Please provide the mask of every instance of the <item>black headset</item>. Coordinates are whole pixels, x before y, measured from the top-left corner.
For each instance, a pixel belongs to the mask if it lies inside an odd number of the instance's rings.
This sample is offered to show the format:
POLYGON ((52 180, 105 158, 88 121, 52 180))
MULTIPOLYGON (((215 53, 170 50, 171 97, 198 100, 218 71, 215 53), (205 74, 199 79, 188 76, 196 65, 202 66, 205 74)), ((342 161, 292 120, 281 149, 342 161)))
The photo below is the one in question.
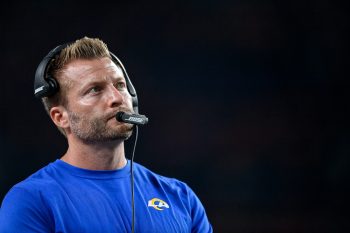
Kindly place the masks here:
MULTIPOLYGON (((43 59, 38 66, 35 74, 34 87, 34 95, 38 98, 49 97, 55 95, 59 90, 59 86, 57 80, 46 72, 48 72, 48 67, 51 61, 65 48, 72 43, 65 43, 67 44, 60 45, 51 50, 43 59)), ((136 92, 134 87, 121 61, 111 52, 109 52, 113 62, 120 67, 124 75, 126 81, 127 89, 132 98, 133 109, 136 114, 138 114, 138 100, 136 92)))

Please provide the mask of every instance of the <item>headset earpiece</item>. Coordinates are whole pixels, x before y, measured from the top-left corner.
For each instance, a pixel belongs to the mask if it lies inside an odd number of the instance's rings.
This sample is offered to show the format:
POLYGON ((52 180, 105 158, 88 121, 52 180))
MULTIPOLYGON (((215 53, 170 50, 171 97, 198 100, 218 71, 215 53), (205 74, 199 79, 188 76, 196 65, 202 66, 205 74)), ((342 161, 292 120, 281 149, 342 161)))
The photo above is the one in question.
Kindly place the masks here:
POLYGON ((56 93, 57 91, 58 93, 59 87, 58 83, 54 78, 50 77, 47 77, 46 79, 49 87, 48 94, 50 96, 56 93))
POLYGON ((37 98, 39 98, 48 97, 53 95, 58 92, 59 88, 58 82, 52 77, 47 75, 48 69, 48 67, 50 63, 55 57, 57 55, 61 52, 61 50, 68 46, 70 44, 65 44, 56 47, 47 54, 43 59, 38 66, 35 74, 34 87, 34 93, 37 98))

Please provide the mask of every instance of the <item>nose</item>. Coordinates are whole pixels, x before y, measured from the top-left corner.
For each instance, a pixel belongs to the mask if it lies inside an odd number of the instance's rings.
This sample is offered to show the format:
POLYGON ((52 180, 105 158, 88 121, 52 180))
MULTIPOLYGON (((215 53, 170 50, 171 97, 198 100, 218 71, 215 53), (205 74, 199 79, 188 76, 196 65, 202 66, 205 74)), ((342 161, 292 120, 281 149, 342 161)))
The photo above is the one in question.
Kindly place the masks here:
POLYGON ((108 104, 110 107, 114 107, 122 105, 124 101, 124 97, 117 88, 116 89, 114 85, 109 85, 108 88, 108 93, 107 98, 108 104))

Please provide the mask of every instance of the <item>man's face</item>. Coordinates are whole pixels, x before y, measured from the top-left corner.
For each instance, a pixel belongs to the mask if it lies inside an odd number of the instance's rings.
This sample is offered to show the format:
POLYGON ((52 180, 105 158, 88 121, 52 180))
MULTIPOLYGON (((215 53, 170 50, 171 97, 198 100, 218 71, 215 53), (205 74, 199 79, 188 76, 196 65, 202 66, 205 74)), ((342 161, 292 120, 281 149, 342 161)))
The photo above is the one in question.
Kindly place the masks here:
POLYGON ((70 131, 73 135, 86 142, 90 143, 117 140, 124 140, 130 137, 132 133, 132 125, 118 122, 115 117, 117 112, 122 111, 132 113, 132 100, 130 95, 127 90, 126 83, 122 70, 117 66, 108 58, 101 59, 87 60, 77 60, 72 62, 67 65, 62 74, 62 78, 68 79, 69 85, 67 92, 67 105, 66 107, 69 121, 70 131))

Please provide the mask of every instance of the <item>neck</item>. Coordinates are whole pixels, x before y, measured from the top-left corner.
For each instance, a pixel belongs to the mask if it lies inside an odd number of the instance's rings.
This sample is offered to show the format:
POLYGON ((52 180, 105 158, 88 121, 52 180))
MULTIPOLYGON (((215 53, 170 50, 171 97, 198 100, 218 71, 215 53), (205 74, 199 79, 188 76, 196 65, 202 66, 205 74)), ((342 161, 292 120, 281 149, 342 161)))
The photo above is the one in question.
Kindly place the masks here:
POLYGON ((117 140, 109 142, 89 143, 85 143, 81 141, 70 139, 68 137, 68 142, 69 146, 67 152, 61 159, 62 160, 74 166, 81 168, 92 170, 113 170, 121 168, 125 166, 127 162, 125 157, 124 144, 124 140, 117 140))

